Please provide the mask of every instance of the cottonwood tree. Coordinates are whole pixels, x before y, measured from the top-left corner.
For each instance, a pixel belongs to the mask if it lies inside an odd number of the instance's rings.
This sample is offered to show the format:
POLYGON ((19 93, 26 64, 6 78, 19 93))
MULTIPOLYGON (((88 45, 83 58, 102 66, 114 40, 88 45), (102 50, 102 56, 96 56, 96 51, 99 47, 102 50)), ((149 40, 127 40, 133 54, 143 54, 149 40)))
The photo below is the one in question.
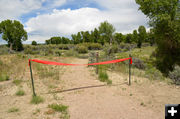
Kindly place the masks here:
POLYGON ((27 33, 24 29, 24 27, 19 21, 15 20, 14 21, 7 19, 9 20, 5 20, 0 23, 0 33, 2 33, 2 39, 8 42, 8 46, 10 47, 10 51, 14 50, 18 51, 23 50, 23 48, 22 41, 23 41, 27 40, 28 36, 27 37, 27 33))
POLYGON ((77 41, 78 43, 82 43, 83 41, 82 37, 80 32, 78 32, 76 36, 77 37, 77 41))
POLYGON ((87 42, 86 43, 91 41, 90 36, 90 35, 89 31, 85 31, 83 34, 83 42, 87 42))
POLYGON ((146 30, 144 26, 139 26, 138 31, 139 32, 138 36, 137 47, 140 48, 141 48, 142 44, 142 42, 144 42, 146 38, 147 34, 146 35, 146 30))
POLYGON ((154 28, 155 39, 156 41, 157 46, 156 53, 156 60, 157 68, 166 75, 168 75, 168 72, 174 69, 175 64, 179 64, 180 65, 180 20, 180 1, 178 0, 136 0, 136 3, 140 5, 139 10, 140 10, 150 19, 149 24, 150 26, 154 28))
POLYGON ((99 31, 102 36, 106 36, 103 38, 107 38, 106 39, 109 44, 112 44, 113 38, 113 34, 115 31, 115 29, 112 24, 111 24, 106 21, 105 21, 101 23, 99 27, 99 31))
POLYGON ((125 43, 131 43, 133 39, 132 34, 130 34, 130 33, 126 35, 125 43))
POLYGON ((37 45, 37 42, 36 41, 32 41, 32 45, 37 45))
POLYGON ((124 37, 122 33, 115 33, 114 36, 115 41, 119 44, 124 41, 124 37))
POLYGON ((98 30, 97 29, 96 27, 94 30, 94 35, 93 33, 94 37, 94 43, 97 43, 100 38, 100 34, 98 30))
POLYGON ((148 34, 148 40, 151 46, 152 46, 156 43, 155 42, 154 29, 150 29, 150 30, 148 34))
POLYGON ((96 27, 93 32, 92 30, 91 33, 90 38, 91 36, 91 42, 96 43, 97 43, 100 38, 100 35, 98 30, 97 29, 96 27))
POLYGON ((138 34, 137 30, 134 30, 133 33, 133 42, 137 43, 138 39, 138 34))
POLYGON ((77 43, 77 38, 76 34, 72 34, 71 36, 72 38, 73 44, 77 44, 78 42, 77 43))

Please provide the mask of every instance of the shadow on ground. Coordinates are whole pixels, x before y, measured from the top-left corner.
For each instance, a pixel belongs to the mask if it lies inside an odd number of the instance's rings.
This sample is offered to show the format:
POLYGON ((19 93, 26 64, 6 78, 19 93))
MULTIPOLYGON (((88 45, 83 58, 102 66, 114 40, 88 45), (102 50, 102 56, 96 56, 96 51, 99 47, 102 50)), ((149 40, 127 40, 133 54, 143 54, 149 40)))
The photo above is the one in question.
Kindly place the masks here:
POLYGON ((109 86, 117 86, 127 84, 128 86, 128 83, 126 82, 124 83, 118 84, 106 85, 108 84, 99 85, 95 85, 80 87, 74 88, 62 90, 54 91, 53 91, 46 94, 55 93, 60 93, 73 91, 77 90, 86 89, 93 88, 97 88, 109 86))

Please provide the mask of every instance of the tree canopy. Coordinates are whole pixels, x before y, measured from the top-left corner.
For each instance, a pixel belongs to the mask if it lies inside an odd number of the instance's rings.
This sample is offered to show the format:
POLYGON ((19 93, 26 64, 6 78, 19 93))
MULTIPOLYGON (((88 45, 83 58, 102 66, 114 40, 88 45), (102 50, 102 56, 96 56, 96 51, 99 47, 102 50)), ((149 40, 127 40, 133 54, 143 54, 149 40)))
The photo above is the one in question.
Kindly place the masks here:
POLYGON ((155 40, 157 45, 156 54, 157 52, 156 59, 156 63, 158 68, 166 75, 168 75, 168 72, 174 69, 175 64, 179 64, 180 65, 180 20, 180 1, 178 0, 136 0, 136 3, 140 5, 139 9, 146 15, 150 18, 149 24, 154 30, 155 40))
POLYGON ((137 30, 133 30, 133 42, 135 42, 135 44, 138 40, 138 34, 137 30))
POLYGON ((137 45, 140 49, 143 41, 144 42, 147 36, 146 34, 146 30, 144 26, 139 26, 138 30, 139 34, 138 41, 137 40, 137 45))
POLYGON ((115 33, 115 29, 112 24, 111 24, 106 21, 105 21, 101 23, 99 27, 99 31, 102 36, 106 36, 107 37, 106 41, 107 39, 107 43, 108 41, 111 45, 113 38, 113 36, 112 38, 114 31, 115 33))
POLYGON ((124 41, 124 37, 122 33, 115 33, 114 36, 114 38, 117 44, 119 44, 124 41))
POLYGON ((32 41, 32 45, 37 45, 37 42, 36 41, 32 41))
POLYGON ((70 43, 70 39, 69 39, 65 37, 51 37, 50 39, 45 41, 46 44, 69 44, 70 43))
POLYGON ((24 27, 19 21, 15 20, 14 21, 10 20, 5 20, 1 22, 0 25, 0 33, 2 33, 2 39, 8 42, 9 47, 10 45, 10 50, 15 50, 19 51, 23 49, 22 42, 23 41, 27 40, 28 36, 27 37, 27 33, 24 29, 24 27))

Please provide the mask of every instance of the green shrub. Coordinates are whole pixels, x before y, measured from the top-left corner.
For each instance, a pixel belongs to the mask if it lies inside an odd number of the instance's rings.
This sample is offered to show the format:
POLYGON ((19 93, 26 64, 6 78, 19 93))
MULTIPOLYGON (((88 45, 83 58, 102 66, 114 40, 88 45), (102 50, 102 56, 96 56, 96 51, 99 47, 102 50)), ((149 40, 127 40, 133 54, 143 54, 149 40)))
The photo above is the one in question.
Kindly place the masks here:
POLYGON ((0 55, 4 54, 8 54, 9 52, 9 48, 5 45, 0 45, 0 55))
MULTIPOLYGON (((88 63, 95 63, 96 61, 96 53, 91 51, 90 53, 89 51, 88 63)), ((92 64, 92 66, 93 66, 93 65, 92 64)))
POLYGON ((19 89, 16 93, 17 96, 22 96, 26 93, 21 89, 19 89))
POLYGON ((151 45, 148 43, 142 43, 142 47, 147 47, 151 45))
POLYGON ((32 41, 32 45, 37 45, 37 42, 36 41, 32 41))
POLYGON ((71 49, 65 52, 65 56, 77 56, 79 54, 77 52, 71 49))
POLYGON ((154 67, 150 67, 146 69, 145 73, 146 77, 150 79, 151 80, 163 80, 164 78, 162 74, 159 70, 154 67))
POLYGON ((88 51, 87 47, 86 47, 82 45, 77 45, 76 49, 78 52, 79 53, 87 53, 88 51))
POLYGON ((20 85, 22 81, 23 80, 21 80, 15 79, 17 80, 13 80, 13 83, 16 85, 20 85))
POLYGON ((180 66, 179 65, 175 65, 175 67, 173 71, 171 72, 169 72, 169 78, 173 80, 172 81, 176 84, 180 85, 180 66))
POLYGON ((13 107, 9 109, 8 110, 9 113, 14 112, 18 112, 20 110, 18 108, 14 107, 13 107))
POLYGON ((35 51, 29 48, 25 48, 27 49, 24 49, 24 53, 26 54, 30 54, 34 55, 35 54, 39 54, 40 52, 39 51, 35 51))
POLYGON ((109 45, 105 45, 103 51, 104 49, 105 55, 109 55, 108 56, 112 54, 117 53, 119 51, 118 46, 119 45, 111 45, 113 46, 109 45))
POLYGON ((118 45, 112 45, 111 49, 113 53, 117 53, 118 51, 118 45))
POLYGON ((57 50, 55 52, 56 57, 57 56, 61 56, 61 51, 57 50))
POLYGON ((25 48, 24 51, 25 54, 32 54, 32 50, 29 48, 25 48))
POLYGON ((102 45, 98 43, 89 43, 88 45, 87 43, 88 50, 98 50, 102 49, 102 45))
POLYGON ((137 48, 137 44, 135 43, 131 43, 130 45, 130 49, 132 49, 137 48))
POLYGON ((20 53, 18 53, 17 56, 18 58, 22 58, 22 59, 26 58, 26 56, 20 53))
POLYGON ((0 81, 5 81, 9 80, 9 76, 3 73, 0 73, 0 81))
POLYGON ((120 48, 123 49, 124 49, 126 44, 123 42, 121 43, 120 44, 120 48))
POLYGON ((100 81, 105 82, 106 82, 106 79, 107 81, 109 77, 108 76, 106 72, 102 71, 99 72, 99 77, 100 81))
POLYGON ((123 41, 119 46, 120 49, 124 49, 124 51, 129 51, 129 50, 137 47, 136 44, 123 43, 123 41))
POLYGON ((50 48, 49 48, 45 50, 45 56, 52 55, 53 54, 53 50, 50 48))
POLYGON ((31 102, 33 104, 38 104, 44 102, 44 99, 42 97, 38 96, 33 96, 31 102))
POLYGON ((47 106, 55 111, 60 112, 61 112, 60 119, 69 119, 70 117, 70 116, 67 109, 68 109, 68 106, 67 106, 60 104, 52 104, 47 106))
POLYGON ((137 58, 133 58, 133 66, 134 66, 139 69, 145 69, 145 65, 143 61, 137 58))
POLYGON ((131 45, 127 43, 126 45, 125 43, 124 51, 130 51, 131 47, 131 45))
POLYGON ((153 51, 150 57, 157 57, 157 52, 155 51, 153 51))
POLYGON ((60 50, 69 50, 72 46, 69 44, 59 44, 58 47, 60 50))
POLYGON ((108 73, 107 75, 106 71, 104 71, 100 70, 98 75, 100 75, 98 77, 101 82, 106 82, 108 84, 112 84, 112 82, 113 81, 109 80, 108 73))
POLYGON ((68 106, 67 106, 60 104, 52 104, 47 106, 50 108, 51 108, 56 111, 61 112, 67 112, 68 106))

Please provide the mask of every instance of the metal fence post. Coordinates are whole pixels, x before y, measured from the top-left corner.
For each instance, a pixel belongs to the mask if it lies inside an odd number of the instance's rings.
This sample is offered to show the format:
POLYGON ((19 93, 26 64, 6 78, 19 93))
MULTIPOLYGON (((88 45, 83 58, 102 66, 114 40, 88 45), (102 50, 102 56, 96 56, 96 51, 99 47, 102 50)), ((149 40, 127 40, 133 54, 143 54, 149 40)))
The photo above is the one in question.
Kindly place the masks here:
MULTIPOLYGON (((98 62, 99 54, 97 51, 96 56, 96 62, 98 62)), ((98 65, 96 65, 96 74, 98 74, 98 65)))
POLYGON ((34 85, 33 77, 32 72, 31 64, 31 60, 29 60, 29 64, 31 76, 32 87, 33 91, 33 96, 36 96, 34 85))
POLYGON ((129 62, 129 85, 131 85, 131 57, 132 59, 131 54, 129 54, 129 59, 130 57, 129 62))

